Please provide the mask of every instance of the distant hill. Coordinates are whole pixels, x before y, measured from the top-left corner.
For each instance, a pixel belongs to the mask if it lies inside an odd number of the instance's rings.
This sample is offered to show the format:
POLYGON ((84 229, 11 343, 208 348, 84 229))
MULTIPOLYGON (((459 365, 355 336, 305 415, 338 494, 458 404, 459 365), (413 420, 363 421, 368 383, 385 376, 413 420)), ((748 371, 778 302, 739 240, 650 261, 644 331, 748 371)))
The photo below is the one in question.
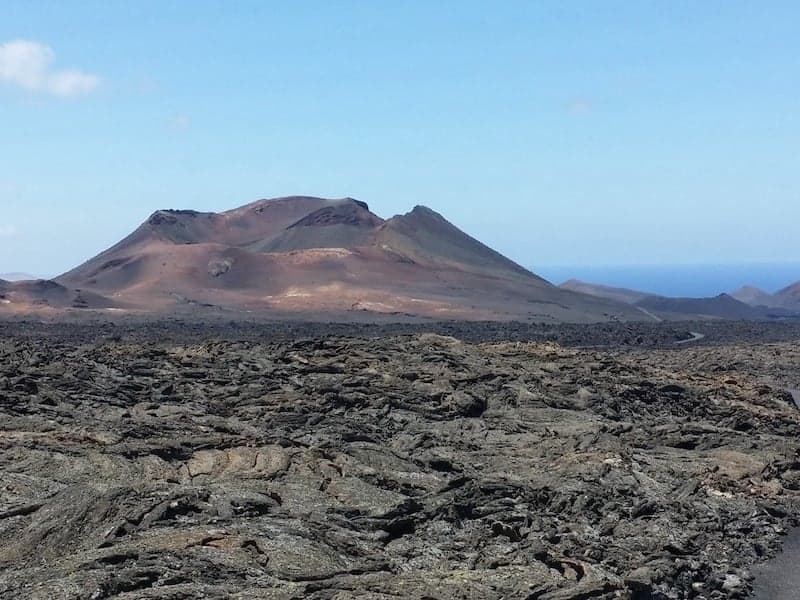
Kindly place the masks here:
POLYGON ((107 298, 93 292, 70 289, 53 281, 45 280, 33 280, 11 281, 0 279, 0 308, 12 308, 29 307, 62 309, 67 308, 92 308, 96 309, 116 307, 116 303, 107 298))
POLYGON ((615 300, 629 304, 633 304, 653 294, 638 291, 626 288, 608 286, 600 284, 587 283, 576 279, 571 279, 560 284, 560 288, 615 300))
MULTIPOLYGON (((350 198, 335 200, 304 196, 261 200, 221 213, 175 210, 158 210, 125 239, 54 280, 68 294, 80 293, 89 306, 107 305, 157 313, 209 310, 330 319, 358 314, 409 315, 440 319, 528 320, 552 322, 584 322, 643 319, 641 311, 619 302, 558 288, 461 231, 437 212, 420 205, 405 214, 384 219, 371 212, 367 204, 350 198)), ((64 291, 41 290, 45 305, 68 305, 64 291)), ((18 307, 24 296, 19 293, 10 297, 18 307)))
POLYGON ((772 294, 751 286, 744 286, 732 293, 735 298, 751 306, 760 306, 774 308, 781 308, 789 310, 800 310, 800 282, 796 282, 772 294))
POLYGON ((780 290, 772 296, 777 299, 779 305, 785 308, 800 309, 800 280, 780 290))
POLYGON ((757 307, 750 306, 738 300, 727 294, 721 294, 710 298, 675 298, 659 296, 649 296, 636 302, 635 306, 666 316, 673 315, 690 315, 694 317, 730 319, 750 319, 755 320, 769 318, 770 314, 757 307))
POLYGON ((750 285, 746 285, 731 293, 731 296, 740 301, 751 306, 777 306, 777 301, 773 295, 758 288, 750 285))
MULTIPOLYGON (((654 316, 667 319, 682 318, 749 319, 756 320, 790 316, 792 312, 776 304, 751 305, 727 294, 706 298, 674 298, 623 288, 619 288, 573 280, 560 284, 564 288, 625 302, 654 316)), ((739 292, 742 296, 754 299, 758 297, 756 288, 743 288, 739 292)))
POLYGON ((26 273, 15 272, 10 273, 0 273, 0 280, 10 281, 14 281, 35 280, 40 278, 26 273))

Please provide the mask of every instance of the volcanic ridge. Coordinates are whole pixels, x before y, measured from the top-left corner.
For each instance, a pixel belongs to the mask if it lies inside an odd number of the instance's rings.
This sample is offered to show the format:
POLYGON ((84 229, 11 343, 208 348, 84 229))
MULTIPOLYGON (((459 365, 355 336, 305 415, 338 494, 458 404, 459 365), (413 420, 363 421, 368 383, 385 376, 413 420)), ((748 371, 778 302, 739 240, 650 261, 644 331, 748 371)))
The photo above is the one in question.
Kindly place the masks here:
POLYGON ((442 319, 511 320, 586 322, 642 319, 641 312, 622 303, 558 288, 468 235, 429 208, 418 206, 406 214, 384 219, 371 212, 366 203, 350 198, 335 200, 303 196, 262 200, 221 213, 174 210, 158 210, 126 238, 78 267, 56 278, 48 285, 57 286, 60 300, 6 294, 6 310, 22 306, 90 308, 161 313, 188 310, 207 310, 331 319, 354 314, 408 316, 442 319))

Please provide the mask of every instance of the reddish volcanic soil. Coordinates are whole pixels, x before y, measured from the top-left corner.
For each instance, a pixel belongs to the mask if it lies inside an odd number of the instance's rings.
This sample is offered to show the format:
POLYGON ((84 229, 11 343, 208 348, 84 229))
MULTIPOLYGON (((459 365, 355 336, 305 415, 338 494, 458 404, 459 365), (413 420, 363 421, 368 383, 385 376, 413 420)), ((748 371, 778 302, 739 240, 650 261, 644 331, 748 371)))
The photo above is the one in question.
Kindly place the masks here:
POLYGON ((5 305, 6 310, 28 306, 110 308, 165 313, 186 308, 205 308, 243 313, 286 313, 304 318, 313 313, 330 318, 346 318, 355 312, 382 315, 411 315, 441 319, 519 320, 580 322, 643 319, 642 312, 614 301, 557 288, 459 230, 437 213, 420 205, 408 213, 385 220, 372 213, 365 203, 348 198, 337 201, 303 196, 258 201, 224 213, 203 213, 187 210, 160 210, 119 243, 55 280, 61 299, 12 297, 5 305), (81 302, 66 301, 80 289, 81 302))

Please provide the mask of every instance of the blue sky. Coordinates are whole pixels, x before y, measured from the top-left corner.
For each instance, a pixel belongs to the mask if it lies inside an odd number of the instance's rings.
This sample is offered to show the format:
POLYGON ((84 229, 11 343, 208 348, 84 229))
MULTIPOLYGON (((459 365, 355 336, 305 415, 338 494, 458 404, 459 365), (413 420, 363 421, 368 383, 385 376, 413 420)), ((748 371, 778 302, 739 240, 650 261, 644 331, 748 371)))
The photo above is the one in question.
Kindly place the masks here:
POLYGON ((63 2, 3 0, 0 13, 0 270, 56 275, 123 237, 157 208, 227 209, 259 198, 295 194, 360 198, 382 217, 406 211, 416 204, 429 205, 475 236, 527 266, 565 264, 771 262, 800 261, 796 230, 800 215, 800 6, 797 2, 677 1, 473 2, 469 1, 167 2, 63 2))

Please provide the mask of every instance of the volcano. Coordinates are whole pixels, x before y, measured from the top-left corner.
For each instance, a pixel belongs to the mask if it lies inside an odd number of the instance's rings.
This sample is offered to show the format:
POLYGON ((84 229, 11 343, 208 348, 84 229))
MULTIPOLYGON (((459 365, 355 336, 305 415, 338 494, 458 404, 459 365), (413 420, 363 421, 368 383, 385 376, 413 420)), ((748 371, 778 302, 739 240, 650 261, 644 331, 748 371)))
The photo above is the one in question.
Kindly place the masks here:
POLYGON ((615 301, 560 289, 466 234, 431 209, 419 205, 406 214, 384 219, 371 212, 366 203, 350 198, 335 200, 303 196, 261 200, 221 213, 174 210, 158 210, 125 239, 54 281, 65 289, 91 294, 96 305, 102 297, 112 306, 152 312, 167 312, 188 306, 240 312, 281 315, 338 317, 355 312, 448 319, 561 321, 582 322, 641 318, 641 312, 615 301))

